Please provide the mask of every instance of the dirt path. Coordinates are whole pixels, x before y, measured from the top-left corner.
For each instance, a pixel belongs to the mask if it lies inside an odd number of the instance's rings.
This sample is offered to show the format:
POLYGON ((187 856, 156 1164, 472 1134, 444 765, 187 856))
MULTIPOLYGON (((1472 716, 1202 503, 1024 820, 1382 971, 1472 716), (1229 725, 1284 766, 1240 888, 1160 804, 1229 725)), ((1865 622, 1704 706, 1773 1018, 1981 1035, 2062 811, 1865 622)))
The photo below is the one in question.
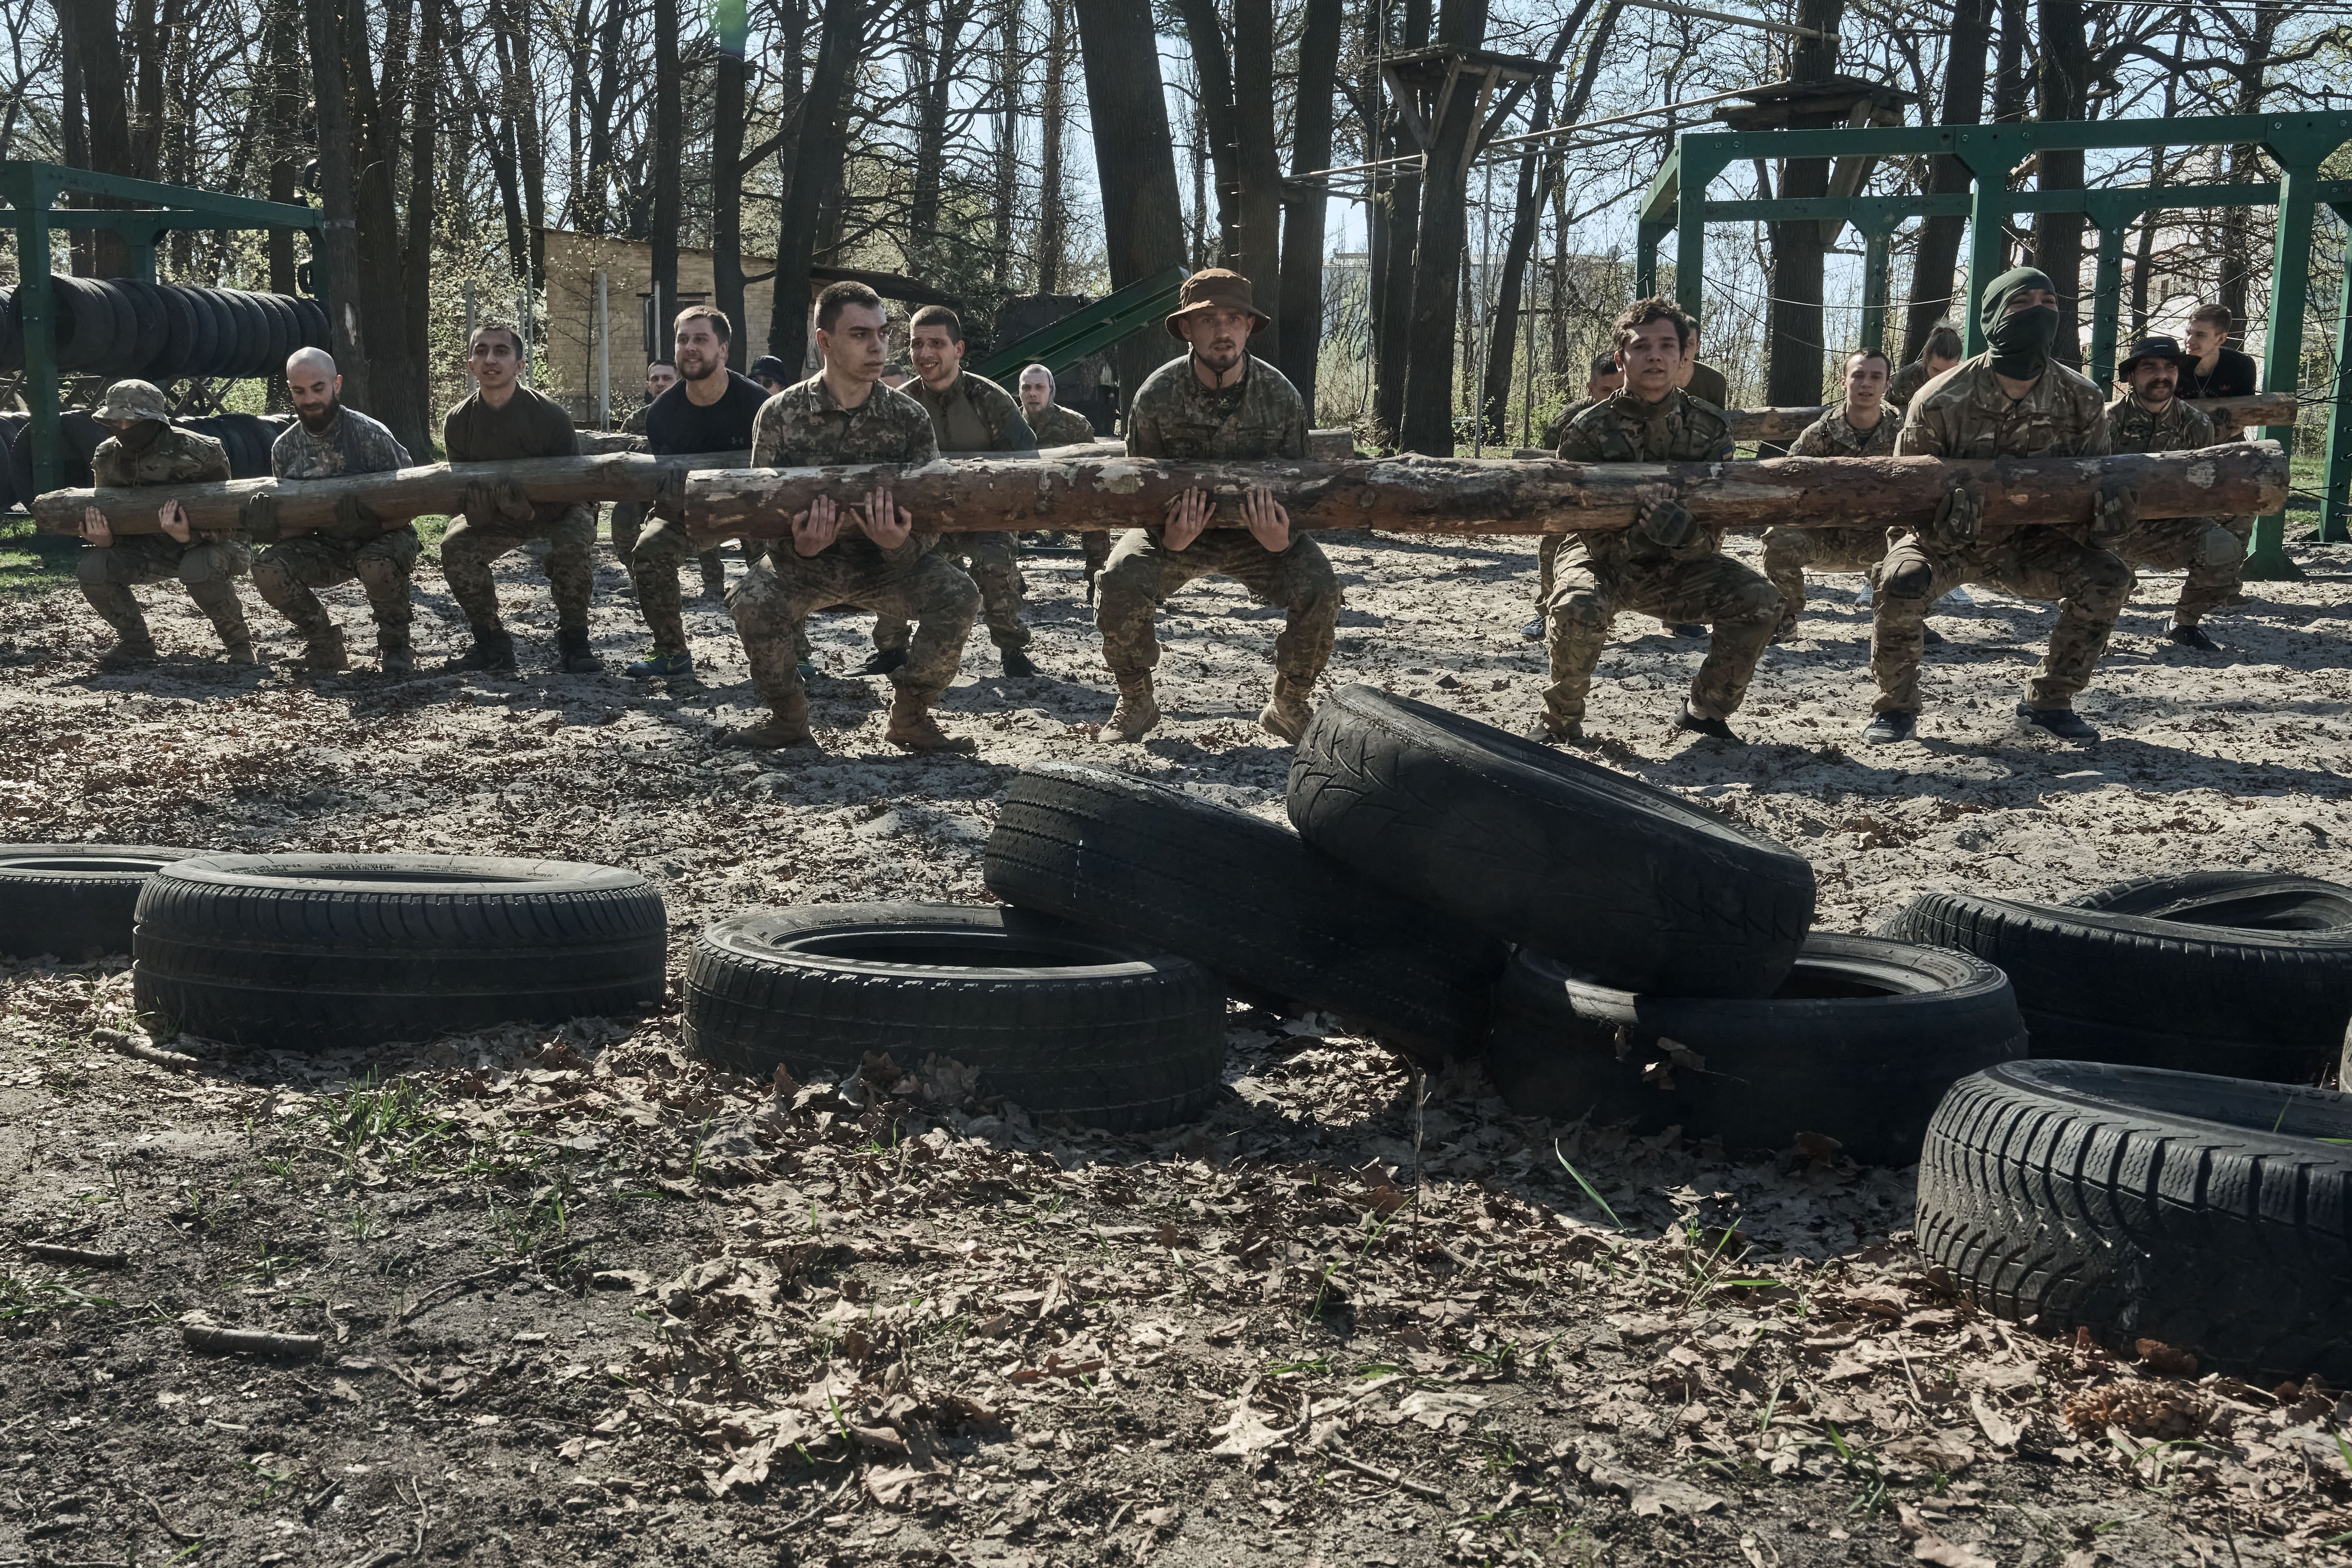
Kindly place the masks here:
MULTIPOLYGON (((0 1199, 9 1234, 126 1257, 118 1270, 19 1251, 0 1259, 0 1563, 2305 1563, 2340 1561, 2352 1509, 2335 1392, 2171 1378, 1976 1316, 1908 1247, 1910 1176, 1819 1159, 1735 1164, 1710 1146, 1513 1119, 1475 1072, 1426 1087, 1328 1021, 1234 1012, 1228 1092, 1202 1124, 1146 1140, 1071 1134, 877 1062, 846 1085, 758 1084, 710 1076, 677 1049, 674 1016, 454 1039, 352 1059, 203 1051, 185 1073, 118 1056, 90 1032, 129 1022, 121 966, 6 971, 0 1055, 0 1199), (320 1359, 274 1364, 191 1354, 177 1325, 187 1315, 321 1336, 320 1359)), ((751 903, 981 897, 977 849, 1018 766, 1104 754, 1086 737, 1111 704, 1066 557, 1032 564, 1039 681, 1004 682, 978 635, 946 721, 982 741, 977 758, 907 760, 880 745, 881 682, 819 682, 820 758, 746 758, 707 744, 750 700, 722 612, 689 603, 704 693, 641 699, 618 678, 554 676, 545 590, 520 567, 504 574, 524 679, 318 682, 177 662, 140 676, 89 677, 99 628, 68 591, 0 601, 0 799, 6 836, 290 849, 442 849, 603 860, 643 870, 668 898, 675 956, 708 918, 751 903)), ((1857 578, 1829 580, 1799 643, 1770 652, 1739 726, 1752 747, 1671 747, 1664 724, 1699 649, 1629 619, 1603 664, 1593 720, 1619 767, 1702 797, 1813 857, 1826 926, 1867 929, 1920 889, 1961 885, 2054 898, 2148 870, 2261 864, 2348 880, 2340 580, 2264 586, 2213 629, 2231 651, 2200 658, 2160 642, 2171 580, 2144 590, 2084 708, 2109 735, 2092 751, 2021 739, 2008 716, 2048 611, 1990 596, 1938 623, 1923 746, 1865 753, 1852 739, 1867 705, 1857 578)), ((1530 549, 1336 545, 1349 596, 1334 671, 1510 724, 1533 707, 1542 656, 1521 638, 1530 549)), ((1276 616, 1205 584, 1163 619, 1162 732, 1112 760, 1277 816, 1286 754, 1255 728, 1276 616)), ((607 564, 597 646, 615 665, 643 641, 607 564)), ((821 622, 820 657, 836 669, 864 654, 861 621, 821 622)), ((198 652, 202 623, 155 593, 166 653, 198 652)), ((422 651, 444 652, 450 606, 428 570, 422 651)))

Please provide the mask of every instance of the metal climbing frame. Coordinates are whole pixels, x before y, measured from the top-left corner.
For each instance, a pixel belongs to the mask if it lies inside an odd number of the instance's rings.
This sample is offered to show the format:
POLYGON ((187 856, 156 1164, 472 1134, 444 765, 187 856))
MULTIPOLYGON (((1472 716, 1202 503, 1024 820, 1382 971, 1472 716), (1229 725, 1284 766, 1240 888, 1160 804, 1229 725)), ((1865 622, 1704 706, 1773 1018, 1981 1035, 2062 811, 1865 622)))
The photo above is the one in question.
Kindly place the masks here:
MULTIPOLYGON (((2352 111, 2304 114, 1952 126, 1684 133, 1652 182, 1640 208, 1637 277, 1644 293, 1654 287, 1658 246, 1668 232, 1677 235, 1675 297, 1696 313, 1703 298, 1706 221, 1796 216, 1855 222, 1865 236, 1865 299, 1886 298, 1886 238, 1906 216, 1965 214, 1970 219, 1969 289, 2002 270, 2005 217, 2028 212, 2082 211, 2100 231, 2093 339, 2094 369, 2113 364, 2124 231, 2139 214, 2157 208, 2277 204, 2263 380, 2268 388, 2297 388, 2308 290, 2308 263, 2315 206, 2324 200, 2341 215, 2352 211, 2352 183, 2321 181, 2320 165, 2352 138, 2352 111), (2121 150, 2201 145, 2260 145, 2279 162, 2284 176, 2277 185, 2138 187, 2093 191, 2011 192, 2007 176, 2032 153, 2047 150, 2121 150), (1706 191, 1731 162, 1744 159, 1916 157, 1954 156, 1970 175, 1971 191, 1949 196, 1832 198, 1766 203, 1710 203, 1706 191)), ((2321 538, 2345 538, 2345 491, 2352 472, 2352 439, 2345 429, 2352 406, 2339 372, 2331 388, 2321 538)), ((2284 511, 2258 519, 2246 577, 2274 580, 2298 575, 2284 551, 2284 511)), ((1981 327, 1973 310, 1964 310, 1967 352, 1982 350, 1981 327)), ((2352 329, 2352 267, 2347 267, 2338 329, 2352 329)), ((2291 444, 2294 426, 2267 426, 2264 435, 2291 444)))
POLYGON ((974 368, 975 373, 992 380, 1005 380, 1031 362, 1040 362, 1057 374, 1144 327, 1155 325, 1173 308, 1188 272, 1183 267, 1174 266, 1128 286, 993 352, 974 368))
MULTIPOLYGON (((163 235, 174 230, 320 229, 323 215, 312 208, 237 197, 36 162, 0 161, 0 219, 15 227, 19 277, 15 295, 25 342, 25 393, 30 418, 24 437, 33 442, 32 464, 37 488, 46 492, 60 483, 59 385, 56 361, 56 317, 52 274, 52 230, 111 228, 121 235, 130 255, 131 277, 155 282, 155 249, 163 235), (67 193, 145 204, 139 208, 57 208, 56 198, 67 193)), ((330 282, 314 256, 313 293, 323 301, 330 297, 330 282)))

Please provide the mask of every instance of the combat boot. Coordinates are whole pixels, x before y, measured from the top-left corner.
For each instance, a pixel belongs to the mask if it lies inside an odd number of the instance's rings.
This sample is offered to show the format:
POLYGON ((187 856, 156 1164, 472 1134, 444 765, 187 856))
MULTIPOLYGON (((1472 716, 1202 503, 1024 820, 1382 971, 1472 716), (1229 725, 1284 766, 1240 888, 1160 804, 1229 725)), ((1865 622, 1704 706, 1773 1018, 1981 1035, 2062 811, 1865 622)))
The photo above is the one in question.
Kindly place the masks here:
POLYGON ((442 667, 443 673, 460 673, 477 671, 513 674, 517 668, 515 650, 510 634, 500 625, 493 623, 471 626, 473 644, 466 653, 445 662, 442 667))
POLYGON ((343 633, 331 622, 308 633, 302 664, 311 674, 327 674, 343 671, 349 666, 348 650, 343 633))
POLYGON ((1311 682, 1299 682, 1286 676, 1276 675, 1269 703, 1260 711, 1259 721, 1262 728, 1279 738, 1295 745, 1303 735, 1314 713, 1306 698, 1312 689, 1311 682))
POLYGON ((381 673, 386 677, 405 678, 415 674, 415 660, 408 628, 378 627, 379 659, 381 673))
POLYGON ((939 727, 930 711, 935 696, 901 688, 894 695, 885 733, 886 740, 903 748, 918 752, 969 753, 977 751, 976 742, 970 738, 951 737, 939 727))
POLYGON ((815 745, 808 719, 808 702, 805 690, 797 688, 774 699, 771 717, 761 725, 724 730, 719 737, 722 745, 754 749, 772 749, 815 745))
POLYGON ((600 674, 604 668, 591 649, 588 632, 584 627, 559 627, 557 636, 561 666, 565 674, 600 674))
POLYGON ((1111 716, 1097 732, 1097 738, 1104 743, 1130 743, 1141 740, 1160 721, 1160 712, 1155 701, 1152 674, 1147 671, 1137 674, 1118 676, 1119 695, 1111 716))
POLYGON ((119 672, 154 663, 159 657, 158 650, 143 625, 136 630, 118 632, 118 643, 100 653, 96 661, 97 668, 102 672, 119 672))
POLYGON ((703 596, 708 599, 718 600, 724 597, 726 582, 724 561, 717 551, 703 555, 700 559, 703 596))
POLYGON ((216 580, 187 584, 190 596, 211 622, 223 646, 226 661, 229 665, 251 667, 260 663, 253 648, 241 602, 233 583, 216 580))
POLYGON ((906 649, 878 649, 853 672, 858 675, 879 675, 891 674, 906 664, 908 656, 906 649))

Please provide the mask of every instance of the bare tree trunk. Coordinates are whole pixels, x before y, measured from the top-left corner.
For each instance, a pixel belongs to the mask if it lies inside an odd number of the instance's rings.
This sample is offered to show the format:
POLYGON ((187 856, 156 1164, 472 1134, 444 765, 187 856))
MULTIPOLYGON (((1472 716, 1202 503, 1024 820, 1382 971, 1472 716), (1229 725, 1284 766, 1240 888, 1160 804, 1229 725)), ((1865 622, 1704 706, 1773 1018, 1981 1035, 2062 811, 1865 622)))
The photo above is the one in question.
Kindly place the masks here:
MULTIPOLYGON (((2247 324, 2249 287, 2255 263, 2252 213, 2248 208, 2228 208, 2221 214, 2221 271, 2216 301, 2232 312, 2233 330, 2242 331, 2247 324)), ((2265 61, 2273 52, 2278 23, 2287 7, 2273 4, 2254 6, 2253 24, 2247 35, 2233 112, 2246 117, 2261 113, 2267 89, 2265 61)), ((2254 147, 2232 145, 2228 153, 2231 182, 2252 183, 2263 178, 2254 147)))
POLYGON ((946 162, 946 141, 951 91, 964 55, 964 33, 971 13, 971 0, 945 0, 940 8, 936 39, 929 37, 929 22, 919 0, 909 14, 925 38, 916 56, 922 69, 917 109, 914 169, 909 229, 918 272, 937 269, 941 199, 946 162))
POLYGON ((619 92, 620 56, 625 0, 607 0, 598 43, 599 67, 595 100, 589 117, 587 165, 588 194, 582 200, 583 227, 593 234, 614 233, 612 196, 614 165, 614 119, 619 92))
MULTIPOLYGON (((2078 120, 2084 117, 2092 67, 2081 0, 2039 0, 2042 56, 2037 79, 2038 119, 2043 122, 2078 120)), ((2036 265, 2052 277, 2059 297, 2060 325, 2053 353, 2057 360, 2079 371, 2084 361, 2080 337, 2084 218, 2081 213, 2044 213, 2035 215, 2033 251, 2036 265)), ((2085 183, 2085 154, 2080 150, 2043 149, 2039 157, 2039 186, 2042 191, 2080 190, 2085 183)))
MULTIPOLYGON (((1280 148, 1276 138, 1275 95, 1276 41, 1273 0, 1233 0, 1234 120, 1238 141, 1234 164, 1240 183, 1235 269, 1252 280, 1257 307, 1272 318, 1255 337, 1252 348, 1261 358, 1279 361, 1283 334, 1280 315, 1280 226, 1282 205, 1280 148)), ((1324 114, 1328 113, 1327 85, 1324 114)))
POLYGON ((1045 0, 1049 19, 1045 76, 1041 105, 1041 173, 1036 287, 1039 293, 1051 296, 1060 290, 1066 224, 1065 177, 1066 93, 1072 47, 1073 0, 1045 0))
MULTIPOLYGON (((1413 288, 1417 243, 1422 224, 1422 178, 1412 165, 1400 165, 1388 193, 1389 243, 1385 275, 1376 280, 1378 298, 1373 309, 1376 340, 1375 420, 1387 441, 1402 442, 1413 313, 1413 288)), ((1403 34, 1394 46, 1399 51, 1425 47, 1431 41, 1431 0, 1405 0, 1403 34)), ((1420 151, 1404 129, 1402 115, 1392 109, 1385 116, 1391 128, 1381 156, 1408 156, 1420 151)))
MULTIPOLYGON (((124 59, 118 20, 112 0, 56 0, 59 21, 68 33, 79 70, 87 138, 84 165, 95 172, 121 175, 133 173, 124 59)), ((110 231, 93 231, 89 243, 87 266, 99 276, 116 276, 125 269, 125 253, 120 238, 110 231)), ((89 205, 115 205, 111 202, 93 201, 89 205)))
MULTIPOLYGON (((310 95, 302 88, 300 69, 300 16, 293 0, 278 0, 271 5, 267 23, 266 134, 269 153, 268 189, 270 200, 291 204, 299 200, 298 179, 301 155, 299 141, 300 116, 310 95)), ((271 291, 283 294, 296 293, 298 274, 293 229, 280 228, 268 231, 265 242, 271 291)))
POLYGON ((155 179, 160 172, 160 158, 164 125, 164 33, 159 26, 156 0, 133 0, 130 35, 137 63, 134 111, 131 117, 129 172, 137 178, 155 179))
POLYGON ((1240 257, 1241 195, 1242 182, 1237 146, 1243 137, 1236 118, 1232 58, 1228 52, 1217 0, 1176 0, 1177 12, 1182 17, 1197 84, 1199 110, 1206 130, 1206 141, 1214 177, 1218 230, 1218 264, 1236 267, 1240 257))
POLYGON ((682 141, 682 76, 679 54, 679 0, 654 0, 655 47, 655 126, 651 150, 653 202, 650 238, 652 287, 656 297, 656 353, 666 359, 672 350, 672 319, 677 308, 679 231, 682 225, 681 174, 682 141))
MULTIPOLYGON (((1287 324, 1280 343, 1279 365, 1301 394, 1313 422, 1323 313, 1323 273, 1328 191, 1320 182, 1296 184, 1286 204, 1280 271, 1280 318, 1287 324)), ((1315 172, 1330 165, 1333 144, 1333 89, 1344 18, 1341 0, 1307 0, 1298 50, 1298 89, 1294 111, 1292 167, 1295 177, 1315 172)))
POLYGON ((780 212, 780 241, 774 281, 768 351, 782 361, 790 375, 797 376, 809 349, 810 267, 813 263, 819 206, 841 172, 846 146, 845 89, 860 50, 866 0, 826 0, 815 68, 803 104, 802 124, 793 179, 780 212))
MULTIPOLYGON (((1953 311, 1953 289, 1966 217, 1931 217, 1924 222, 1916 253, 1902 353, 1904 362, 1917 361, 1934 327, 1953 311)), ((1992 0, 1956 0, 1938 121, 1946 125, 1974 125, 1982 120, 1992 0)), ((1938 193, 1962 193, 1971 188, 1968 169, 1955 157, 1931 159, 1928 189, 1938 193)))
MULTIPOLYGON (((1181 210, 1150 0, 1074 0, 1081 43, 1104 216, 1107 258, 1115 289, 1184 261, 1181 210)), ((1168 356, 1157 334, 1137 333, 1125 340, 1118 350, 1123 409, 1150 370, 1168 356)))
POLYGON ((400 225, 399 166, 404 132, 413 23, 407 0, 390 0, 385 16, 381 83, 370 72, 372 52, 364 0, 345 0, 344 31, 345 66, 352 86, 352 114, 361 161, 355 172, 360 306, 371 360, 372 413, 413 453, 433 450, 425 415, 423 383, 410 352, 410 329, 400 225))
POLYGON ((347 82, 340 0, 304 0, 312 74, 322 220, 314 243, 323 276, 318 280, 330 306, 333 356, 343 377, 343 397, 353 406, 373 413, 374 402, 359 297, 364 286, 359 264, 356 219, 357 195, 352 169, 352 127, 347 82))
MULTIPOLYGON (((1456 90, 1448 103, 1444 120, 1434 127, 1420 232, 1416 239, 1409 328, 1409 371, 1405 384, 1400 444, 1404 450, 1441 456, 1452 455, 1456 370, 1454 340, 1461 301, 1457 285, 1467 232, 1466 171, 1478 130, 1479 94, 1456 90)), ((1440 42, 1464 50, 1482 47, 1486 21, 1486 0, 1447 0, 1441 14, 1440 42)))
POLYGON ((997 104, 995 120, 994 183, 992 208, 992 278, 999 291, 1010 293, 1014 287, 1013 235, 1019 181, 1019 120, 1022 78, 1022 0, 1000 0, 997 24, 999 31, 995 90, 997 104))
POLYGON ((715 302, 735 329, 729 343, 729 364, 740 372, 747 364, 741 224, 742 165, 748 16, 740 0, 730 0, 720 8, 714 98, 710 175, 711 188, 713 273, 715 302))
POLYGON ((422 24, 409 107, 409 187, 404 272, 405 286, 405 335, 415 399, 423 427, 419 433, 423 444, 407 448, 421 460, 434 450, 431 438, 435 432, 430 338, 430 287, 436 213, 436 133, 438 122, 446 0, 419 0, 422 24))
MULTIPOLYGON (((1822 302, 1824 246, 1819 220, 1773 223, 1769 229, 1771 263, 1767 332, 1770 349, 1767 375, 1767 402, 1777 403, 1818 403, 1822 393, 1825 345, 1822 302)), ((1791 78, 1801 82, 1821 81, 1835 73, 1836 37, 1843 11, 1843 0, 1800 0, 1795 22, 1831 37, 1798 38, 1792 49, 1791 78)), ((1780 175, 1780 197, 1817 199, 1827 194, 1831 166, 1828 159, 1787 160, 1780 175)))

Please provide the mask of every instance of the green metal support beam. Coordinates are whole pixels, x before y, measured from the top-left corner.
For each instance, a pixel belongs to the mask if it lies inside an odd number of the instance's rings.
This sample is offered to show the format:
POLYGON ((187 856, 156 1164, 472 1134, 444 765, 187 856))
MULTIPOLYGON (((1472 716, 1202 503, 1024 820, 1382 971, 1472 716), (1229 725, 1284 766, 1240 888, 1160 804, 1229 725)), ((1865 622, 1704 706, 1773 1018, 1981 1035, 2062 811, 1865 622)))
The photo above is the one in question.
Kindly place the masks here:
POLYGON ((1139 329, 1156 324, 1174 308, 1188 269, 1177 265, 1118 290, 995 351, 975 367, 975 372, 990 380, 1000 380, 1035 361, 1057 374, 1139 329))
MULTIPOLYGON (((122 236, 133 277, 155 281, 155 246, 163 235, 182 229, 317 229, 321 216, 315 209, 233 196, 40 162, 0 160, 0 219, 16 232, 19 279, 15 295, 24 334, 26 370, 23 390, 30 417, 19 439, 29 440, 36 488, 55 489, 60 481, 59 380, 56 359, 57 312, 50 237, 54 230, 111 229, 122 236), (69 193, 145 205, 142 207, 60 208, 57 198, 69 193)), ((315 274, 317 294, 324 300, 334 280, 315 274)))
MULTIPOLYGON (((2339 366, 2330 388, 2328 402, 2330 409, 2323 470, 2319 541, 2328 543, 2352 542, 2352 530, 2347 527, 2347 492, 2352 492, 2352 374, 2347 374, 2350 367, 2339 366)), ((2340 350, 2352 340, 2352 257, 2348 256, 2340 284, 2336 340, 2340 350)), ((2352 226, 2352 198, 2330 198, 2330 205, 2339 220, 2352 226)))

